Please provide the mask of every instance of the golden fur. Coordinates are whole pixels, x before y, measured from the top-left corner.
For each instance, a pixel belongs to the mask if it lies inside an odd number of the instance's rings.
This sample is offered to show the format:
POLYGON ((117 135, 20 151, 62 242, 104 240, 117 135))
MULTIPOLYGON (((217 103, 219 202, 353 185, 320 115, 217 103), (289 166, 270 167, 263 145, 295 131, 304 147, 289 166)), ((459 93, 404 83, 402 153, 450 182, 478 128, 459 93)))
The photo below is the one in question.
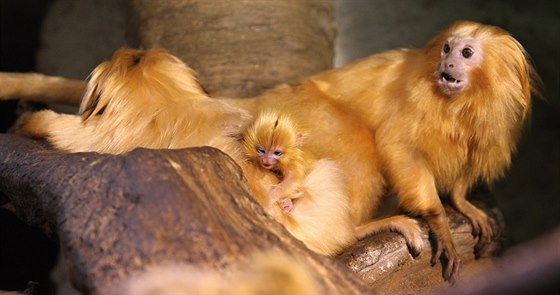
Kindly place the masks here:
MULTIPOLYGON (((192 82, 187 89, 170 86, 179 97, 188 100, 178 113, 165 114, 169 122, 181 121, 181 117, 203 117, 203 121, 191 124, 165 125, 159 129, 174 134, 161 139, 170 142, 180 139, 187 146, 205 144, 224 137, 224 130, 235 129, 248 120, 239 120, 239 114, 257 114, 260 110, 272 107, 291 110, 308 129, 306 148, 319 159, 329 159, 335 162, 346 177, 352 220, 359 233, 362 228, 384 228, 396 225, 401 233, 414 232, 412 240, 421 244, 416 223, 402 216, 404 222, 376 221, 379 227, 368 223, 384 195, 385 184, 398 194, 402 209, 427 220, 436 238, 434 262, 444 253, 449 260, 443 277, 452 281, 458 273, 460 260, 453 244, 444 210, 438 195, 449 194, 456 208, 472 220, 474 234, 480 239, 474 251, 480 255, 488 245, 493 232, 491 219, 466 200, 467 192, 479 181, 490 183, 502 175, 509 165, 522 127, 530 108, 531 91, 538 79, 522 46, 508 33, 496 27, 472 22, 457 22, 441 32, 422 49, 400 49, 377 54, 342 68, 324 72, 293 85, 281 85, 252 99, 225 99, 218 101, 207 98, 192 82), (459 91, 441 86, 442 42, 471 43, 478 53, 464 68, 466 85, 459 91), (210 106, 221 104, 231 120, 223 119, 222 111, 215 112, 210 106), (201 128, 206 131, 194 135, 201 128)), ((144 131, 152 118, 160 109, 157 101, 166 99, 167 87, 178 81, 194 81, 191 73, 176 70, 179 62, 162 67, 156 78, 136 86, 154 90, 156 99, 148 100, 146 93, 126 92, 126 96, 108 96, 107 108, 95 106, 91 115, 79 126, 77 120, 56 126, 55 117, 41 118, 38 114, 27 118, 33 124, 22 124, 22 130, 46 136, 57 146, 69 150, 78 150, 100 143, 107 152, 118 152, 144 145, 136 135, 130 137, 128 127, 135 132, 144 131), (120 128, 117 139, 90 139, 94 136, 114 133, 120 128), (111 108, 112 102, 119 100, 139 101, 111 108), (94 116, 105 123, 88 123, 94 116), (142 114, 138 126, 133 119, 142 114), (166 79, 163 85, 157 79, 166 79), (89 134, 82 137, 78 131, 89 134)), ((120 88, 108 83, 90 83, 99 86, 100 94, 120 92, 120 88)), ((116 85, 126 85, 125 81, 139 82, 136 76, 115 78, 116 85)), ((173 147, 179 145, 163 142, 160 147, 173 147)), ((174 60, 162 53, 161 60, 174 60)), ((137 68, 148 70, 147 66, 140 64, 137 68)), ((122 63, 133 65, 130 60, 122 63)))
POLYGON ((244 150, 247 164, 253 166, 253 170, 244 172, 250 182, 257 181, 253 186, 261 186, 253 192, 260 205, 279 222, 285 226, 288 231, 314 251, 326 255, 335 255, 356 241, 354 234, 354 226, 351 219, 350 208, 345 179, 337 165, 332 161, 324 159, 318 160, 313 159, 313 155, 303 150, 302 142, 303 131, 288 113, 270 109, 259 113, 252 124, 245 131, 243 139, 244 150), (257 146, 267 151, 274 150, 282 151, 284 153, 273 168, 265 169, 260 162, 260 156, 256 150, 257 146), (294 207, 287 210, 279 204, 279 199, 285 199, 294 207), (251 171, 260 170, 257 175, 251 171), (263 178, 262 173, 268 174, 263 178))
POLYGON ((422 49, 411 50, 407 49, 391 51, 375 55, 354 63, 344 68, 320 74, 309 79, 335 103, 361 118, 375 134, 376 145, 384 167, 383 172, 394 191, 398 194, 401 207, 411 213, 425 217, 439 240, 435 260, 443 250, 450 260, 444 277, 452 280, 457 272, 460 262, 451 240, 444 212, 438 194, 450 194, 452 202, 458 210, 470 218, 473 224, 473 233, 480 238, 474 252, 479 256, 489 244, 493 231, 493 220, 466 200, 467 193, 479 181, 490 183, 502 175, 511 162, 511 157, 530 107, 531 92, 539 80, 523 48, 510 34, 499 28, 472 22, 457 22, 439 34, 422 49), (480 60, 467 68, 466 87, 461 92, 450 95, 438 86, 442 45, 446 42, 472 43, 479 47, 480 60))
POLYGON ((100 64, 91 74, 80 108, 81 116, 61 114, 48 110, 26 115, 20 119, 18 133, 34 137, 44 137, 57 148, 72 152, 80 152, 91 151, 117 154, 126 152, 138 147, 153 148, 179 148, 208 145, 220 148, 232 154, 233 135, 240 133, 244 124, 252 118, 246 111, 217 100, 208 98, 194 77, 194 72, 177 58, 160 49, 141 51, 130 49, 118 49, 110 60, 100 64))
MULTIPOLYGON (((269 188, 279 183, 278 178, 270 173, 240 161, 242 147, 237 139, 251 120, 251 113, 256 115, 256 108, 251 106, 257 100, 246 100, 247 106, 237 106, 234 101, 211 99, 200 88, 191 69, 175 57, 160 49, 141 50, 119 49, 110 60, 101 64, 94 70, 88 83, 80 109, 81 116, 56 113, 48 110, 24 115, 19 121, 18 133, 32 137, 45 138, 58 149, 73 152, 92 151, 106 153, 123 153, 138 147, 155 148, 180 148, 204 145, 220 148, 240 164, 257 201, 264 205, 269 188)), ((325 168, 310 171, 303 183, 323 186, 321 178, 332 179, 332 192, 322 199, 310 194, 322 188, 309 187, 303 190, 310 204, 319 201, 311 214, 300 214, 303 210, 298 210, 284 222, 288 229, 318 252, 333 255, 356 239, 350 235, 345 221, 346 207, 350 205, 351 226, 361 226, 355 230, 359 238, 376 231, 393 230, 403 233, 411 249, 415 252, 422 250, 423 244, 421 231, 416 221, 404 216, 396 216, 397 222, 390 220, 370 221, 380 202, 384 181, 380 174, 379 163, 372 137, 368 129, 351 115, 332 105, 313 84, 305 83, 298 86, 281 86, 269 92, 265 99, 257 101, 285 109, 292 109, 303 125, 311 127, 306 146, 318 158, 331 159, 335 164, 324 164, 325 168), (307 220, 319 215, 324 224, 333 224, 328 236, 323 232, 328 227, 312 230, 310 225, 314 222, 304 221, 306 234, 298 233, 292 218, 307 220), (324 246, 318 239, 321 235, 333 240, 324 246), (348 177, 344 189, 339 177, 340 173, 348 177), (349 197, 349 205, 343 201, 349 197)))

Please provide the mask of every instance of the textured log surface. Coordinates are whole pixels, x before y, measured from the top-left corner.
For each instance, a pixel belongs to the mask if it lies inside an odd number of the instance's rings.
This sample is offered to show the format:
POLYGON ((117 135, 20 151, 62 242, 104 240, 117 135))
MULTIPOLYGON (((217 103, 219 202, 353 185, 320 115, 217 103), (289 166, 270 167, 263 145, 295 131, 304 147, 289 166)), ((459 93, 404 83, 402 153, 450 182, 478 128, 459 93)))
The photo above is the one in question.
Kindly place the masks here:
MULTIPOLYGON (((443 281, 441 261, 434 266, 430 265, 432 251, 427 223, 423 223, 425 249, 418 257, 412 258, 403 237, 395 233, 381 233, 360 242, 344 252, 338 259, 365 280, 369 286, 376 290, 380 294, 407 294, 430 293, 438 289, 447 290, 450 286, 447 282, 443 281)), ((463 266, 461 270, 461 277, 467 277, 476 276, 494 264, 492 257, 496 255, 503 249, 504 237, 502 232, 505 227, 503 217, 499 211, 486 203, 481 201, 474 203, 497 221, 501 232, 495 237, 491 246, 483 257, 476 261, 473 251, 476 241, 472 235, 472 228, 468 219, 449 206, 445 206, 449 218, 453 239, 463 262, 463 266)))
MULTIPOLYGON (((182 262, 226 273, 233 264, 246 263, 253 252, 276 249, 307 261, 324 292, 349 294, 375 290, 382 294, 425 291, 448 286, 441 280, 441 264, 431 267, 429 262, 431 255, 426 225, 426 250, 416 259, 412 258, 401 235, 393 233, 384 233, 372 236, 356 244, 334 260, 314 254, 293 238, 278 224, 265 215, 261 208, 252 200, 240 171, 233 161, 216 149, 204 147, 179 150, 156 150, 138 149, 122 156, 88 153, 64 154, 53 150, 42 142, 3 133, 0 137, 0 190, 9 200, 17 213, 30 224, 42 227, 46 232, 57 233, 69 261, 76 282, 82 289, 95 293, 103 293, 136 271, 171 262, 182 262), (364 283, 357 278, 362 277, 371 288, 364 289, 364 283), (336 260, 349 267, 350 271, 344 269, 336 260)), ((467 269, 473 260, 472 250, 474 245, 470 225, 465 218, 448 208, 454 237, 467 269)), ((501 220, 500 216, 494 209, 491 214, 501 220)), ((499 238, 490 254, 498 247, 499 238)))
POLYGON ((305 260, 319 283, 323 294, 341 293, 356 294, 364 292, 363 285, 351 272, 342 271, 338 263, 309 251, 278 224, 267 216, 251 198, 238 166, 228 157, 216 149, 204 147, 181 150, 154 150, 138 149, 121 156, 87 153, 65 154, 55 151, 40 142, 2 133, 0 137, 0 190, 11 202, 16 211, 31 224, 39 226, 50 232, 56 232, 69 261, 75 281, 81 289, 96 294, 107 294, 110 289, 134 272, 169 262, 182 262, 226 273, 232 265, 248 260, 252 253, 264 250, 277 250, 305 260))

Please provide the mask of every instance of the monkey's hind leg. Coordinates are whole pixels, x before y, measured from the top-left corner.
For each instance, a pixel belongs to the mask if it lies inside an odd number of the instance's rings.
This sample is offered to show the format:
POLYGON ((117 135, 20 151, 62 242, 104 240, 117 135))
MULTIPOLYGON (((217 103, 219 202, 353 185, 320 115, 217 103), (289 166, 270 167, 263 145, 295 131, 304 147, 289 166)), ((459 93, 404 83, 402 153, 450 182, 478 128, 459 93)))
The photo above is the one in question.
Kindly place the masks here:
POLYGON ((397 232, 403 235, 412 256, 416 257, 420 254, 424 247, 424 243, 422 231, 417 220, 401 215, 396 215, 378 219, 360 225, 355 228, 355 234, 358 239, 362 239, 369 235, 384 231, 392 231, 397 232))

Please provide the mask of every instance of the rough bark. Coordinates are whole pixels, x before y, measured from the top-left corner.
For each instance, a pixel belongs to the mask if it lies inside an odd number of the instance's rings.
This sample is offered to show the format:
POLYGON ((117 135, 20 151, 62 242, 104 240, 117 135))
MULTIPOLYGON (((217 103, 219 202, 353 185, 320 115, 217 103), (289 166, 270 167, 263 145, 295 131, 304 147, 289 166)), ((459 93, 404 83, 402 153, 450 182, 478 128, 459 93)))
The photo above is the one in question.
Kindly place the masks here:
POLYGON ((212 96, 239 97, 249 97, 280 83, 294 81, 332 67, 333 57, 333 43, 335 35, 333 5, 331 0, 297 0, 281 1, 259 0, 246 1, 196 0, 153 1, 131 0, 130 5, 129 25, 127 33, 129 44, 149 48, 155 46, 163 47, 175 54, 197 71, 204 87, 212 96))
MULTIPOLYGON (((408 294, 429 293, 441 289, 446 290, 451 286, 443 280, 443 271, 442 266, 446 261, 439 262, 433 266, 429 266, 432 255, 432 248, 427 224, 423 222, 425 249, 418 257, 414 258, 410 254, 403 237, 395 233, 381 233, 360 242, 348 249, 337 258, 346 265, 369 285, 380 294, 408 294)), ((472 235, 472 227, 470 221, 447 204, 446 208, 454 241, 463 263, 461 270, 461 277, 469 277, 478 275, 494 264, 493 257, 500 253, 505 243, 503 230, 505 226, 503 217, 499 210, 489 204, 490 197, 484 193, 476 196, 475 204, 496 220, 500 231, 494 238, 493 242, 484 256, 476 261, 473 251, 476 241, 472 235)))
POLYGON ((113 287, 133 273, 157 265, 168 263, 187 263, 205 269, 213 269, 225 274, 236 264, 247 263, 251 254, 267 250, 278 250, 305 260, 313 271, 323 294, 359 294, 365 291, 361 282, 328 258, 312 253, 267 215, 251 197, 239 167, 228 157, 216 149, 205 147, 180 150, 156 150, 138 149, 121 156, 90 153, 65 154, 55 151, 36 141, 2 134, 0 140, 11 144, 0 146, 0 191, 9 193, 8 197, 15 209, 32 224, 43 227, 47 232, 56 232, 60 238, 76 281, 83 291, 96 294, 110 294, 113 287))
MULTIPOLYGON (((384 294, 426 291, 448 286, 442 281, 440 264, 430 268, 431 250, 425 225, 426 250, 416 259, 412 258, 402 237, 395 233, 380 233, 359 242, 334 260, 312 253, 273 220, 253 201, 238 166, 224 154, 215 149, 206 147, 177 150, 157 150, 138 149, 128 154, 120 156, 91 153, 66 154, 53 150, 42 142, 2 133, 0 142, 10 143, 0 146, 0 191, 5 193, 15 211, 31 225, 42 227, 45 232, 58 235, 71 266, 76 285, 83 291, 96 294, 110 293, 112 288, 133 273, 170 262, 192 264, 204 269, 212 269, 224 274, 240 263, 247 263, 251 254, 265 250, 276 249, 309 262, 309 266, 323 293, 356 294, 375 291, 384 294), (350 271, 342 269, 335 260, 349 267, 350 271)), ((471 265, 474 259, 472 251, 475 242, 472 237, 470 223, 453 209, 448 208, 453 235, 465 265, 471 265)), ((499 212, 483 206, 503 227, 503 222, 499 212)), ((488 255, 493 255, 501 243, 498 237, 488 255)), ((475 264, 490 264, 487 260, 475 264)))

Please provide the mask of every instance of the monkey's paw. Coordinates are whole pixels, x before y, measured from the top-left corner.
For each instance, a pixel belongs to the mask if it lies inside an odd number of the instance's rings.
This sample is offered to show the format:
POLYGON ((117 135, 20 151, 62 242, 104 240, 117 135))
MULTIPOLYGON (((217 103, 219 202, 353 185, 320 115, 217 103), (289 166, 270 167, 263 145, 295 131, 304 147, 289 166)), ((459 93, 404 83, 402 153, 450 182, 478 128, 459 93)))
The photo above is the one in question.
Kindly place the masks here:
POLYGON ((358 226, 355 229, 355 234, 357 239, 362 239, 371 234, 389 230, 391 231, 400 233, 404 238, 410 252, 413 257, 417 257, 422 251, 425 245, 422 230, 417 220, 411 218, 403 215, 396 215, 371 221, 358 226))
POLYGON ((283 210, 284 212, 289 213, 293 211, 294 207, 292 200, 288 198, 286 198, 278 201, 278 202, 280 206, 283 210))
POLYGON ((475 214, 466 215, 471 221, 473 229, 472 232, 474 238, 478 238, 477 244, 475 245, 474 250, 475 258, 477 259, 481 257, 488 249, 492 242, 492 240, 495 235, 497 231, 497 225, 493 218, 490 217, 482 211, 478 210, 475 214))
POLYGON ((436 236, 436 247, 435 252, 431 260, 431 265, 434 266, 444 253, 448 261, 445 264, 442 260, 443 276, 444 280, 450 282, 448 283, 454 284, 459 275, 459 270, 462 263, 460 257, 455 248, 452 241, 450 240, 446 242, 440 238, 436 236))
POLYGON ((413 257, 417 257, 421 253, 424 248, 423 232, 417 220, 412 219, 408 218, 404 223, 409 224, 399 229, 399 230, 405 238, 408 247, 410 252, 413 257))

